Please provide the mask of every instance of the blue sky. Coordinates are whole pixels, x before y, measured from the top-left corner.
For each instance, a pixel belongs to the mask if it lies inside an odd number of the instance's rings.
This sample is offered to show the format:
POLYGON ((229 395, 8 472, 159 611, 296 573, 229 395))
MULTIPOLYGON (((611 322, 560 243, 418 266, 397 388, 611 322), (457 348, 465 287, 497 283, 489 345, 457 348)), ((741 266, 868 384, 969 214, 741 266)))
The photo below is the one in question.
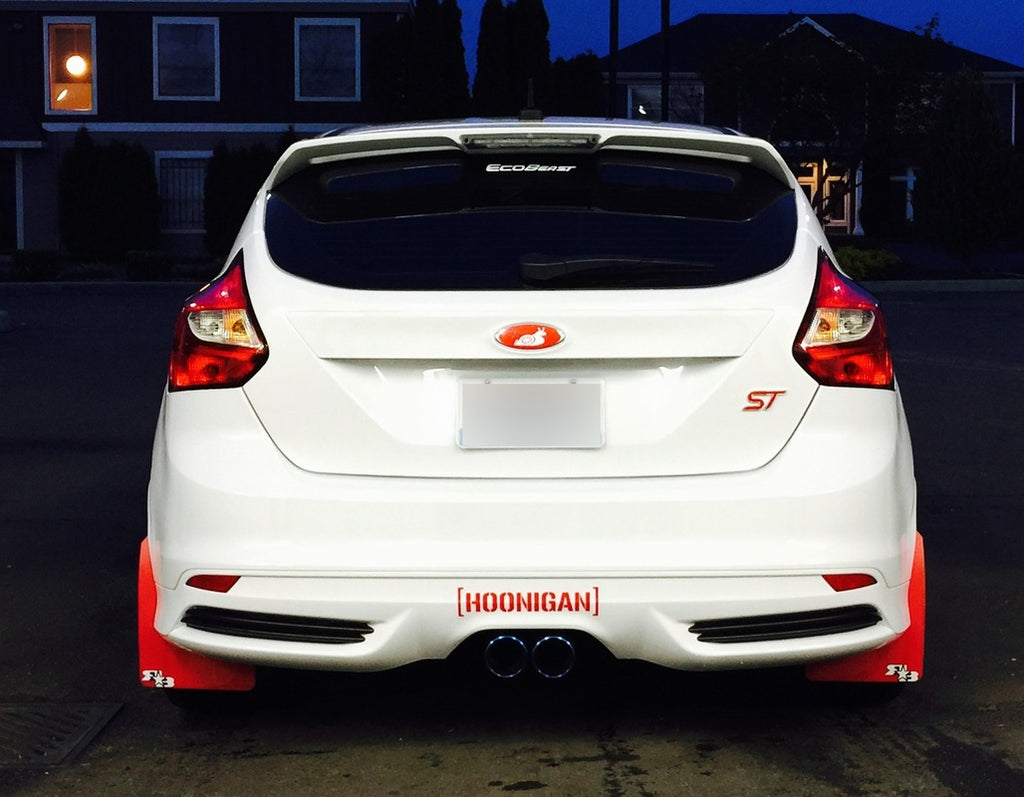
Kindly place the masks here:
MULTIPOLYGON (((670 19, 673 24, 699 13, 827 13, 855 13, 907 30, 923 25, 938 14, 941 35, 953 44, 1024 67, 1024 0, 862 0, 670 0, 670 19)), ((609 0, 544 0, 549 19, 552 57, 569 57, 590 50, 601 56, 608 54, 609 0)), ((656 33, 660 30, 661 0, 620 0, 620 48, 656 33)), ((457 0, 463 13, 463 27, 468 67, 471 75, 475 68, 475 51, 481 10, 484 0, 457 0)))

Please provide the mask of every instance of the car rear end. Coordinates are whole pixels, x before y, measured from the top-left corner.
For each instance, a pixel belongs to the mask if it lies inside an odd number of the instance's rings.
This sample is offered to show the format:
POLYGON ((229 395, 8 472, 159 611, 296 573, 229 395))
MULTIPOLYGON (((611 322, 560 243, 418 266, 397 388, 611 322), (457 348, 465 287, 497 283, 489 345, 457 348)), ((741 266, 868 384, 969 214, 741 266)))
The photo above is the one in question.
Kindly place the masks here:
POLYGON ((295 145, 282 157, 254 202, 224 273, 182 308, 154 449, 149 528, 140 571, 140 646, 143 681, 155 686, 241 688, 253 665, 372 671, 447 656, 462 644, 479 644, 494 672, 508 677, 532 666, 551 677, 565 674, 575 639, 593 638, 616 656, 693 669, 811 664, 821 677, 910 681, 919 674, 923 604, 923 574, 910 443, 890 361, 883 316, 873 299, 839 273, 813 212, 785 164, 768 144, 736 134, 668 126, 548 121, 374 128, 295 145))

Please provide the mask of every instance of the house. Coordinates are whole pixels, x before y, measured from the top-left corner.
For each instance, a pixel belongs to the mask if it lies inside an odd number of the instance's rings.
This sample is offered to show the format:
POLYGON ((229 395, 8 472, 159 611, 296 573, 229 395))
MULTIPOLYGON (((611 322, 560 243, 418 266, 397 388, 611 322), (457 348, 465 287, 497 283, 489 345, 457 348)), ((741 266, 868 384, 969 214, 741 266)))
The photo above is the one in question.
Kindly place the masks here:
MULTIPOLYGON (((699 14, 668 29, 668 120, 732 128, 771 140, 787 159, 830 230, 835 233, 861 233, 864 190, 873 191, 875 211, 890 220, 887 226, 913 219, 912 195, 922 140, 913 109, 934 100, 939 79, 967 70, 979 75, 994 99, 1003 137, 1020 152, 1024 146, 1024 68, 951 45, 929 31, 909 32, 854 14, 789 14, 699 14)), ((660 33, 621 49, 615 59, 617 116, 662 118, 663 42, 660 33)), ((604 59, 606 79, 612 63, 604 59)))
POLYGON ((161 233, 164 248, 183 253, 203 252, 203 186, 208 159, 219 142, 232 147, 274 140, 291 128, 299 135, 316 134, 344 124, 373 121, 376 111, 367 73, 374 43, 414 9, 412 0, 11 0, 0 3, 0 56, 4 77, 0 84, 0 251, 19 249, 56 251, 61 243, 57 183, 61 160, 83 126, 97 143, 119 140, 144 146, 153 156, 162 204, 161 233))

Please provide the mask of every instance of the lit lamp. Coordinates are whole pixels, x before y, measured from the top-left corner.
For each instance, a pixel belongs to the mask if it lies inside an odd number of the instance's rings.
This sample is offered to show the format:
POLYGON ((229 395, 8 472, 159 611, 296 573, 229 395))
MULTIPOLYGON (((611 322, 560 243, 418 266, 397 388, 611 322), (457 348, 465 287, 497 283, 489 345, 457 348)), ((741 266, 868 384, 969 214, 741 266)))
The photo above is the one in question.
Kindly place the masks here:
POLYGON ((85 58, 77 54, 73 54, 67 58, 64 65, 66 70, 71 77, 79 78, 86 74, 88 67, 88 63, 85 58))

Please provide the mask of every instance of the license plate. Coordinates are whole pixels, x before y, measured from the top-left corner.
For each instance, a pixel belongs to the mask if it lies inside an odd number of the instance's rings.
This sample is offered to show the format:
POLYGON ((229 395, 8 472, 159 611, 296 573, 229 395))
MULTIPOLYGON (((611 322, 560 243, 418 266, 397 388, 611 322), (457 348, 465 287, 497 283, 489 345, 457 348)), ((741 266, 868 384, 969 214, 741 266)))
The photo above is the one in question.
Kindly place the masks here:
POLYGON ((599 381, 512 381, 483 380, 460 382, 458 445, 466 449, 600 448, 604 443, 604 384, 599 381))

